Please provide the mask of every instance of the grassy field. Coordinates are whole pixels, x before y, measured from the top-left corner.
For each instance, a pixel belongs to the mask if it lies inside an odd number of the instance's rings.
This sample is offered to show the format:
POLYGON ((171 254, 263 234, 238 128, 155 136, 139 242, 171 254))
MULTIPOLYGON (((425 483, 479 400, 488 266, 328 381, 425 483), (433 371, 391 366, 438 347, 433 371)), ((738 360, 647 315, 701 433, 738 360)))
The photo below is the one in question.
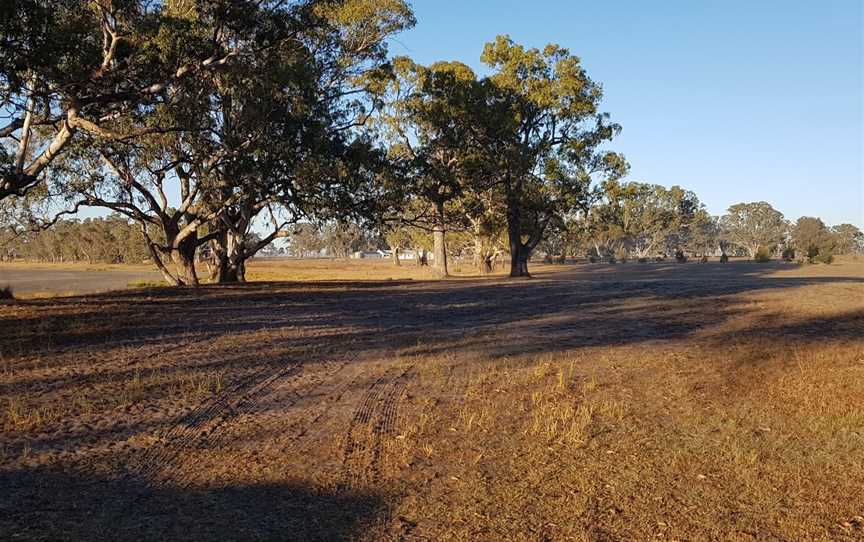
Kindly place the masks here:
POLYGON ((381 262, 256 262, 249 277, 267 282, 193 289, 150 288, 85 296, 0 303, 0 539, 147 540, 863 540, 864 529, 864 262, 848 260, 827 267, 745 263, 540 266, 533 280, 460 277, 445 281, 424 280, 424 270, 381 262))

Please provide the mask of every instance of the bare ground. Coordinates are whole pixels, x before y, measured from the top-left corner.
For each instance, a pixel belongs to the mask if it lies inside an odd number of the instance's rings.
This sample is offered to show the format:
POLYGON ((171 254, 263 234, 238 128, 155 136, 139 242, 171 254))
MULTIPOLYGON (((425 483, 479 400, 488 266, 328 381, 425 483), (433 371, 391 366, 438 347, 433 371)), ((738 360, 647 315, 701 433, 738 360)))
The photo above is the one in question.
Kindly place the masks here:
POLYGON ((125 289, 130 283, 141 282, 157 282, 162 280, 161 275, 149 266, 126 266, 114 265, 92 266, 81 264, 55 265, 43 264, 0 263, 0 287, 10 286, 17 297, 51 297, 55 296, 94 293, 125 289))
POLYGON ((570 266, 547 270, 531 280, 369 281, 277 282, 192 289, 151 289, 0 305, 0 538, 46 539, 511 540, 864 540, 864 266, 859 261, 829 266, 730 264, 570 266))

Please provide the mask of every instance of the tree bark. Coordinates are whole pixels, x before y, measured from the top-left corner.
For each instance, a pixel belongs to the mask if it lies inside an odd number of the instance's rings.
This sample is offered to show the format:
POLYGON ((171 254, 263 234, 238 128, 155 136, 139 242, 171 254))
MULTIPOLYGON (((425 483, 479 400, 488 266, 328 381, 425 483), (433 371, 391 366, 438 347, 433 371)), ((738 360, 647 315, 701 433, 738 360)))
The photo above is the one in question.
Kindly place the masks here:
POLYGON ((493 271, 493 260, 491 255, 483 255, 480 260, 479 265, 479 270, 481 275, 490 275, 493 271))
POLYGON ((474 254, 475 265, 481 275, 487 275, 493 273, 493 254, 488 250, 484 246, 482 237, 479 234, 475 236, 475 256, 474 254))
POLYGON ((212 244, 216 265, 213 282, 220 284, 240 283, 245 282, 245 261, 253 255, 247 251, 243 241, 237 234, 230 230, 223 230, 213 239, 212 244))
POLYGON ((393 262, 395 266, 401 266, 401 262, 399 257, 399 253, 400 251, 399 247, 393 247, 392 252, 392 256, 393 262))
POLYGON ((449 274, 445 240, 445 227, 444 206, 443 202, 436 203, 436 212, 435 223, 433 227, 433 268, 436 274, 440 277, 447 277, 449 274))
POLYGON ((195 254, 197 246, 197 235, 192 235, 183 240, 175 247, 170 251, 170 256, 176 270, 176 278, 180 285, 199 286, 199 281, 195 267, 195 254))
POLYGON ((510 277, 530 277, 528 270, 528 256, 531 251, 527 251, 522 241, 521 231, 522 223, 522 215, 520 206, 522 202, 521 194, 522 192, 521 182, 516 182, 508 175, 506 184, 507 186, 507 195, 506 199, 507 209, 507 217, 508 239, 510 251, 510 277))
POLYGON ((433 232, 433 269, 438 277, 448 277, 448 271, 447 258, 445 242, 445 233, 442 227, 436 226, 433 232))
POLYGON ((429 265, 428 264, 427 251, 423 248, 415 249, 415 259, 416 265, 421 267, 429 265))
POLYGON ((528 261, 530 254, 530 250, 522 243, 519 227, 519 223, 514 224, 508 220, 508 237, 510 249, 510 277, 529 277, 531 276, 528 270, 528 261))

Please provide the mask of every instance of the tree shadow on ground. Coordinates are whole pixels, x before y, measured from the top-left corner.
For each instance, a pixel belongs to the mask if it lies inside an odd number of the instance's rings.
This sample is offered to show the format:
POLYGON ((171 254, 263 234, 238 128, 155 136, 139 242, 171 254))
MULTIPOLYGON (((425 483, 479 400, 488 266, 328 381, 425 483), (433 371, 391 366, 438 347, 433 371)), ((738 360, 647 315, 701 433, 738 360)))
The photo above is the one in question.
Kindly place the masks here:
POLYGON ((188 489, 156 488, 136 481, 89 478, 43 469, 29 469, 0 473, 0 486, 4 489, 0 501, 0 539, 55 540, 250 540, 333 541, 353 539, 385 512, 385 501, 381 496, 353 493, 335 493, 299 486, 270 484, 188 489))
POLYGON ((355 352, 405 346, 419 341, 447 343, 451 340, 507 331, 507 339, 483 345, 488 353, 507 355, 537 351, 537 333, 550 333, 555 340, 543 342, 546 349, 623 343, 676 337, 737 316, 739 302, 729 297, 749 291, 793 288, 816 284, 841 283, 862 284, 860 277, 771 277, 772 273, 792 266, 741 264, 632 265, 617 271, 609 266, 547 274, 536 280, 481 280, 382 282, 275 282, 225 286, 127 291, 74 298, 25 302, 18 310, 0 311, 0 354, 10 357, 39 352, 57 353, 76 348, 95 352, 164 342, 214 339, 225 335, 286 330, 297 331, 297 340, 314 349, 317 343, 333 346, 334 338, 320 332, 326 329, 339 333, 339 343, 355 352), (677 316, 670 303, 679 303, 677 316))

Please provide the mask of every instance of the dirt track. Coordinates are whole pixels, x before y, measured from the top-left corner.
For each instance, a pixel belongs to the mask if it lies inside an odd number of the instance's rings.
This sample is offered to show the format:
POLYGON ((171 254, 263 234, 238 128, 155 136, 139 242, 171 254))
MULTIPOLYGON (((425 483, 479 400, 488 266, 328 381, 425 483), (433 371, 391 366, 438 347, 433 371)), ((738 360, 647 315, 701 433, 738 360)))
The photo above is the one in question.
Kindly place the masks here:
MULTIPOLYGON (((679 355, 664 344, 696 344, 708 351, 740 341, 785 338, 860 346, 864 326, 861 304, 853 302, 864 284, 859 267, 811 271, 780 265, 687 265, 577 266, 523 281, 501 279, 389 283, 267 283, 193 289, 141 290, 0 306, 0 395, 9 400, 0 459, 0 486, 8 488, 0 503, 0 534, 39 538, 247 539, 432 538, 462 536, 498 539, 492 520, 482 531, 463 530, 457 512, 468 508, 468 492, 483 486, 492 495, 510 474, 498 467, 470 484, 468 479, 485 471, 483 456, 509 457, 519 445, 525 397, 520 378, 534 378, 536 364, 600 351, 610 366, 577 367, 572 377, 581 383, 613 371, 641 352, 662 351, 657 364, 679 355), (786 292, 810 289, 854 300, 845 310, 816 318, 786 319, 782 311, 753 306, 786 292), (505 400, 498 409, 481 403, 497 393, 505 400), (479 440, 465 435, 487 423, 479 440), (488 374, 512 374, 493 382, 488 374), (475 468, 465 458, 478 456, 475 468)), ((523 510, 521 518, 511 521, 516 538, 551 520, 523 510)), ((700 381, 728 387, 729 375, 703 364, 676 369, 701 372, 700 381)), ((605 506, 583 512, 585 525, 603 525, 605 506)), ((603 442, 606 429, 597 429, 597 443, 603 442)), ((624 527, 646 534, 637 523, 624 527)))

